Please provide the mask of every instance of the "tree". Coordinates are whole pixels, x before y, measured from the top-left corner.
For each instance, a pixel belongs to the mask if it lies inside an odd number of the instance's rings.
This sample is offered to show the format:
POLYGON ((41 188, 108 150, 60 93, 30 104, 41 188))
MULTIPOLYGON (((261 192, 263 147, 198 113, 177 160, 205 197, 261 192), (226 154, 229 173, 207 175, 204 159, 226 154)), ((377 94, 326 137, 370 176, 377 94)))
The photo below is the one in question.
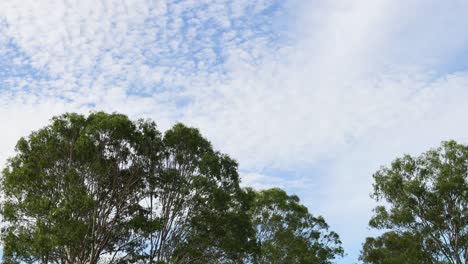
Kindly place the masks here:
POLYGON ((339 237, 336 233, 328 230, 328 225, 322 217, 315 217, 310 214, 305 206, 301 205, 298 197, 294 195, 288 195, 285 191, 275 188, 256 192, 252 190, 247 191, 253 192, 254 198, 253 207, 251 212, 253 224, 256 229, 256 236, 259 247, 259 251, 254 257, 254 263, 312 263, 316 264, 323 263, 330 263, 335 258, 343 255, 343 251, 339 237))
MULTIPOLYGON (((419 238, 413 241, 420 244, 414 247, 420 247, 426 255, 430 255, 432 263, 454 263, 459 264, 468 263, 468 146, 451 141, 442 143, 441 147, 429 151, 417 157, 406 155, 393 161, 390 167, 383 167, 373 175, 375 181, 373 197, 378 201, 383 201, 387 203, 375 208, 375 215, 370 222, 370 226, 381 229, 389 229, 396 233, 391 239, 398 237, 407 240, 409 235, 419 238)), ((386 243, 390 241, 388 236, 375 240, 386 243)), ((363 258, 370 254, 368 249, 375 250, 371 247, 365 248, 363 258)), ((369 242, 364 246, 369 246, 374 242, 369 242)))
POLYGON ((4 222, 2 233, 4 263, 11 263, 96 263, 104 256, 110 256, 132 246, 132 232, 129 227, 137 209, 138 202, 142 199, 143 177, 142 157, 138 152, 139 142, 143 136, 137 125, 130 121, 125 115, 99 113, 90 114, 87 118, 77 114, 66 114, 52 119, 52 123, 44 128, 32 133, 26 138, 21 138, 16 145, 16 155, 8 161, 7 166, 3 172, 2 185, 3 202, 1 211, 4 222))
POLYGON ((234 261, 241 259, 244 254, 248 254, 252 249, 254 241, 254 232, 246 211, 243 193, 239 186, 239 177, 237 171, 237 163, 227 156, 213 150, 211 144, 201 135, 197 129, 187 127, 182 124, 177 124, 167 132, 161 140, 153 140, 147 144, 149 153, 155 153, 159 150, 160 156, 153 155, 147 160, 149 173, 147 188, 147 228, 145 236, 147 250, 143 255, 144 262, 199 263, 214 263, 234 261))

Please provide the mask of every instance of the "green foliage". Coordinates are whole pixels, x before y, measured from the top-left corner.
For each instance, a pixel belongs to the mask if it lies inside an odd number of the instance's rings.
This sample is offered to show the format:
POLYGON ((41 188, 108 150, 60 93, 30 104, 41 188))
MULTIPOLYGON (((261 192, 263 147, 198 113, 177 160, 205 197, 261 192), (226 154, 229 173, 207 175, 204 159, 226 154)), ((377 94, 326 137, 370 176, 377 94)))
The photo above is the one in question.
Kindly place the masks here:
POLYGON ((365 263, 382 264, 398 264, 402 263, 413 264, 430 264, 434 263, 431 254, 422 248, 423 240, 421 236, 412 234, 407 232, 401 234, 391 231, 376 238, 367 238, 362 250, 360 259, 365 263))
POLYGON ((237 163, 225 155, 214 151, 210 143, 201 135, 197 129, 187 127, 182 124, 177 124, 166 132, 160 141, 154 141, 152 148, 161 150, 161 155, 151 157, 148 161, 150 174, 148 178, 148 203, 146 207, 148 214, 148 224, 158 223, 145 231, 146 247, 150 249, 144 254, 143 259, 149 262, 190 263, 214 263, 236 261, 253 250, 254 232, 245 208, 245 203, 242 191, 239 186, 239 177, 237 171, 237 163))
POLYGON ((281 189, 274 188, 255 193, 254 204, 252 211, 252 220, 257 232, 257 238, 260 249, 254 258, 254 263, 330 263, 335 258, 343 255, 343 250, 338 235, 334 232, 328 230, 328 225, 322 217, 315 217, 310 214, 305 206, 301 205, 298 197, 294 195, 290 196, 281 189))
POLYGON ((137 151, 138 140, 141 136, 136 127, 125 115, 99 113, 90 114, 87 118, 76 114, 67 114, 53 118, 50 125, 33 133, 27 138, 21 138, 16 147, 16 156, 10 159, 7 166, 3 172, 2 189, 4 200, 2 204, 2 214, 5 224, 2 233, 4 248, 3 256, 6 263, 15 261, 53 263, 95 263, 102 255, 114 253, 116 247, 123 247, 128 243, 129 231, 126 226, 134 211, 134 204, 138 203, 143 185, 142 169, 137 151))
POLYGON ((1 213, 4 222, 1 234, 4 263, 159 263, 327 263, 343 253, 338 235, 328 231, 328 226, 323 218, 310 215, 297 196, 289 196, 282 190, 274 189, 257 192, 251 189, 240 189, 237 162, 226 155, 213 150, 211 144, 196 129, 177 124, 161 135, 154 122, 147 120, 131 121, 124 115, 99 112, 85 116, 71 113, 53 118, 49 125, 19 140, 16 147, 16 155, 9 159, 1 180, 1 213))
MULTIPOLYGON (((427 152, 418 157, 405 156, 394 161, 389 168, 383 167, 373 176, 375 181, 373 197, 378 201, 385 201, 387 205, 376 207, 375 215, 370 222, 370 226, 381 229, 393 229, 399 237, 407 239, 407 234, 417 235, 420 248, 432 258, 432 263, 440 262, 447 263, 466 263, 468 256, 468 146, 458 144, 453 141, 443 142, 441 147, 427 152)), ((369 256, 370 247, 363 252, 369 256)), ((365 246, 373 244, 369 239, 365 246)), ((367 262, 371 263, 382 263, 380 262, 367 262)), ((388 240, 389 236, 383 239, 388 240)))

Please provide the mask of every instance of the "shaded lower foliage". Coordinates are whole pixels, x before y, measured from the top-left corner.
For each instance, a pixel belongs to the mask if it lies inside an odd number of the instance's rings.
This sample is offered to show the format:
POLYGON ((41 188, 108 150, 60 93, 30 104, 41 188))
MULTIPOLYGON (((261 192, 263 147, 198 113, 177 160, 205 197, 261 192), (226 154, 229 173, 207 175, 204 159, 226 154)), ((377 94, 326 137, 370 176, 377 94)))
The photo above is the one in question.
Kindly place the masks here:
POLYGON ((399 264, 403 263, 410 264, 430 264, 434 263, 431 254, 425 251, 422 245, 423 241, 422 237, 419 235, 415 235, 406 232, 401 234, 391 231, 376 238, 367 238, 362 250, 360 259, 365 263, 374 264, 399 264))

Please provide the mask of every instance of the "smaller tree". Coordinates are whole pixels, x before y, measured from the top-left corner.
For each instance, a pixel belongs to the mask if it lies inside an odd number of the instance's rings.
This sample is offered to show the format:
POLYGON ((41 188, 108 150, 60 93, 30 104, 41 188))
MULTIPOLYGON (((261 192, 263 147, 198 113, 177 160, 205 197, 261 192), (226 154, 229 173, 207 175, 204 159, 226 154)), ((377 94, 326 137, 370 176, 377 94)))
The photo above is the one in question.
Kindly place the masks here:
MULTIPOLYGON (((373 175, 375 181, 373 197, 378 201, 385 201, 386 205, 376 207, 374 216, 370 222, 371 227, 382 229, 389 229, 395 232, 376 239, 369 239, 364 246, 362 258, 366 260, 368 256, 396 244, 395 239, 402 239, 397 243, 401 245, 412 241, 413 248, 420 248, 426 256, 432 257, 430 263, 452 263, 457 264, 468 263, 468 146, 458 144, 454 141, 442 142, 441 147, 427 152, 418 157, 405 156, 397 159, 388 167, 383 167, 373 175)), ((406 251, 397 250, 401 257, 405 257, 406 251)), ((366 263, 388 263, 370 261, 366 263)))
POLYGON ((136 258, 141 258, 146 263, 235 263, 252 250, 254 242, 254 232, 248 216, 243 192, 239 185, 239 179, 236 162, 228 156, 213 150, 211 143, 201 135, 198 129, 188 127, 179 123, 164 133, 162 139, 157 133, 152 137, 147 137, 145 148, 148 177, 146 178, 147 184, 145 209, 147 213, 143 223, 143 239, 146 249, 136 258))
POLYGON ((406 232, 399 234, 393 231, 390 231, 376 238, 367 238, 362 250, 360 258, 364 263, 381 264, 399 264, 403 263, 426 264, 433 264, 431 254, 425 251, 422 246, 423 241, 420 235, 416 235, 406 232))
POLYGON ((251 211, 253 224, 256 229, 256 234, 259 251, 254 257, 253 263, 315 263, 329 263, 337 257, 343 255, 343 251, 339 237, 335 232, 328 230, 328 225, 322 217, 315 217, 309 213, 306 207, 300 204, 299 198, 294 195, 289 195, 284 191, 278 188, 274 188, 258 192, 248 189, 248 192, 254 193, 254 199, 253 206, 251 211))

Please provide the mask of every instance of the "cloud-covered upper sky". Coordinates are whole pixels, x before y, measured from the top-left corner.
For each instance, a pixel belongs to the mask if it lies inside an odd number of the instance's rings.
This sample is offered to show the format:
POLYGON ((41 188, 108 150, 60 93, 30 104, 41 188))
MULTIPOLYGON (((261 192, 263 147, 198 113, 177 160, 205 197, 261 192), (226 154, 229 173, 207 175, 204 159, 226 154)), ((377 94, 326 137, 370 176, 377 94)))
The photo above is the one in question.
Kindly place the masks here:
POLYGON ((46 124, 51 116, 68 111, 87 113, 96 110, 115 111, 127 114, 133 118, 148 117, 154 119, 163 130, 178 120, 197 127, 221 150, 239 161, 244 183, 259 188, 279 186, 298 194, 313 213, 322 214, 341 236, 348 255, 341 263, 355 262, 365 236, 371 233, 366 226, 374 205, 369 196, 373 171, 404 153, 417 154, 439 144, 441 140, 455 139, 466 143, 468 138, 468 33, 468 1, 392 0, 286 0, 128 0, 1 0, 0 5, 0 120, 3 129, 0 141, 0 158, 2 162, 11 155, 17 139, 46 124))

